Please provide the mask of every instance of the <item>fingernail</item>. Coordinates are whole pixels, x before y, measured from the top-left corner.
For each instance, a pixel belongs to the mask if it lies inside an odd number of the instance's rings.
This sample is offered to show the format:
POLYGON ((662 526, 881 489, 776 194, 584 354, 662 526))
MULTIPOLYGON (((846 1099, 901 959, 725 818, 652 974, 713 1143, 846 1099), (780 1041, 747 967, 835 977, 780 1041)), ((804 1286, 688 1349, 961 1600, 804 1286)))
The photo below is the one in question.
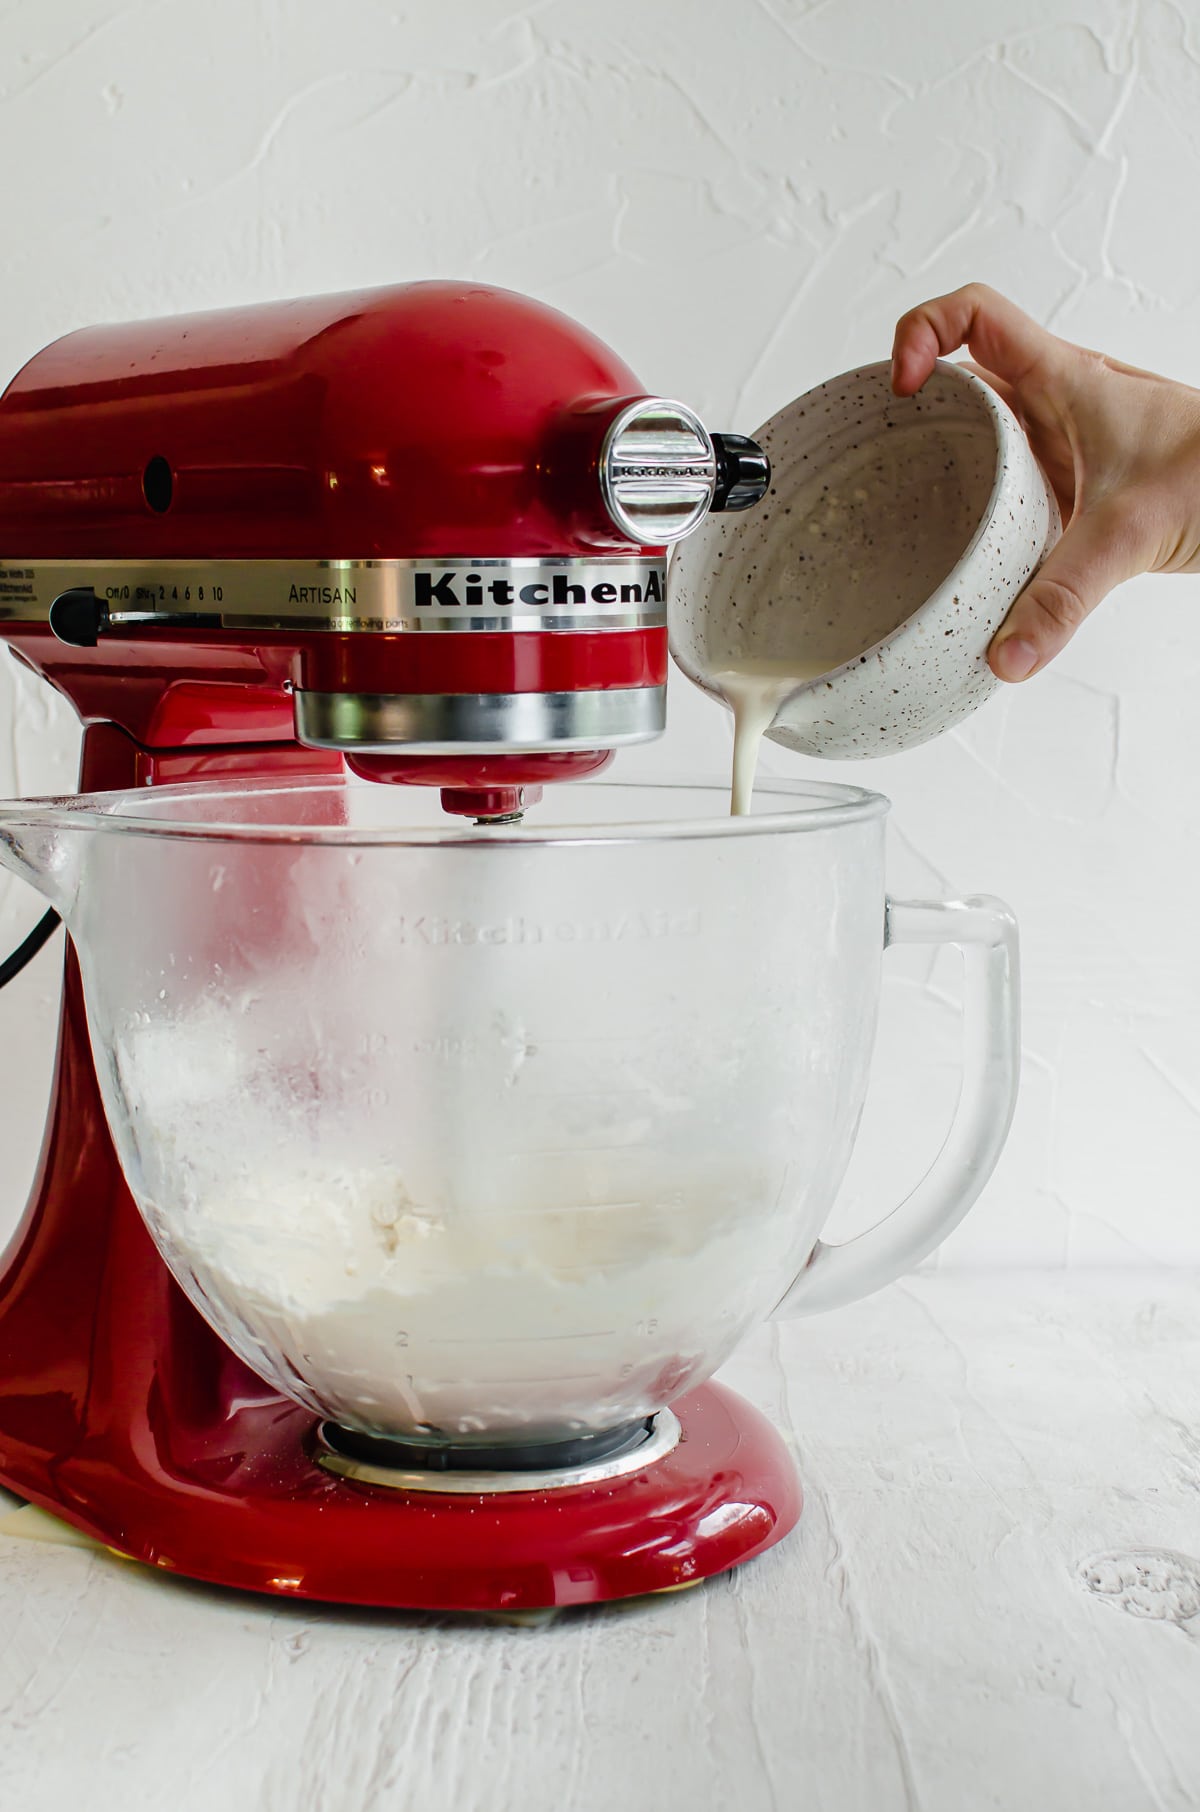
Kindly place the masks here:
POLYGON ((1008 682, 1018 682, 1028 678, 1038 664, 1038 653, 1033 644, 1022 638, 1013 636, 994 644, 992 651, 992 667, 997 676, 1008 682))

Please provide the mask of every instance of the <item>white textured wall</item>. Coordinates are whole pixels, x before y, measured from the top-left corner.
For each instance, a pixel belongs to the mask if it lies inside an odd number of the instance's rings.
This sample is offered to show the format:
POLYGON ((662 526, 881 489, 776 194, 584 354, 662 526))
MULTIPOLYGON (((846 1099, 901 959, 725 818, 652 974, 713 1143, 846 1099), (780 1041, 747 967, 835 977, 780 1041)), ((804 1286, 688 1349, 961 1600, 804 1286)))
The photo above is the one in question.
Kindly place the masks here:
MULTIPOLYGON (((8 0, 0 25, 0 381, 52 336, 81 323, 425 276, 461 274, 528 290, 574 313, 618 346, 651 388, 688 399, 716 425, 746 429, 832 371, 885 353, 902 307, 973 276, 991 280, 1061 331, 1200 385, 1200 254, 1195 227, 1200 157, 1199 0, 609 0, 454 0, 405 6, 360 0, 8 0)), ((1195 742, 1200 661, 1196 579, 1134 583, 1091 624, 1049 677, 1010 695, 934 747, 858 772, 895 799, 892 887, 903 894, 989 888, 1017 907, 1025 934, 1026 1072, 1020 1116, 1002 1171, 942 1262, 1078 1264, 1200 1260, 1200 961, 1192 909, 1200 868, 1195 742)), ((896 957, 872 1107, 840 1219, 847 1226, 918 1171, 953 1097, 953 965, 905 968, 896 957)), ((56 952, 0 999, 0 1230, 12 1218, 32 1166, 46 1085, 56 952)), ((0 661, 0 794, 70 786, 75 735, 65 710, 0 661)), ((669 740, 635 765, 679 772, 724 764, 729 740, 721 713, 679 688, 669 740)), ((37 908, 15 885, 0 887, 0 936, 14 942, 37 908)), ((812 766, 774 752, 780 770, 812 766)))

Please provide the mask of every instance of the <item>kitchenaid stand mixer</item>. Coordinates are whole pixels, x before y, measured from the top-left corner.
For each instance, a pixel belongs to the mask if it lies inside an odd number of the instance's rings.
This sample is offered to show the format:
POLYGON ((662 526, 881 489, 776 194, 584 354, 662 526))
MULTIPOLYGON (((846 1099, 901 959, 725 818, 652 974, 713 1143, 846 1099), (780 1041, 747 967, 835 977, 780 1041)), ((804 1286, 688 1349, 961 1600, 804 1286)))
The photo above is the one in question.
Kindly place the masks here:
MULTIPOLYGON (((0 630, 17 657, 71 698, 85 725, 80 788, 90 791, 251 776, 364 776, 438 786, 447 811, 490 823, 516 818, 547 781, 586 775, 663 728, 666 678, 665 549, 716 508, 746 508, 764 493, 767 464, 753 443, 710 435, 687 409, 649 397, 607 348, 559 315, 519 297, 470 285, 428 284, 73 333, 31 360, 0 400, 0 630)), ((31 1207, 0 1272, 0 1481, 131 1557, 222 1584, 352 1602, 469 1609, 582 1601, 672 1586, 726 1568, 779 1538, 799 1514, 799 1487, 779 1438, 750 1406, 709 1384, 652 1426, 534 1452, 473 1450, 465 1493, 444 1450, 427 1456, 448 1489, 395 1490, 419 1456, 316 1431, 313 1416, 246 1369, 182 1295, 154 1248, 120 1171, 99 1097, 76 957, 69 951, 53 1110, 31 1207)))
POLYGON ((436 283, 73 334, 34 358, 0 399, 0 631, 19 658, 70 697, 85 725, 80 797, 0 805, 0 863, 34 881, 71 931, 55 1097, 33 1203, 0 1267, 0 1481, 126 1555, 218 1584, 341 1602, 484 1610, 589 1602, 691 1584, 770 1547, 799 1516, 800 1487, 781 1436, 711 1376, 751 1327, 771 1314, 829 1307, 874 1290, 929 1253, 977 1196, 1003 1145, 1017 1090, 1015 939, 1010 914, 989 900, 902 905, 884 896, 883 799, 849 788, 772 781, 755 815, 730 820, 721 789, 594 784, 615 750, 663 729, 666 678, 665 551, 716 511, 749 509, 766 493, 768 461, 754 441, 710 434, 687 408, 646 395, 614 355, 565 318, 503 291, 436 283), (900 1208, 844 1247, 819 1240, 862 1114, 885 944, 955 944, 965 957, 963 1090, 943 1151, 900 1208))

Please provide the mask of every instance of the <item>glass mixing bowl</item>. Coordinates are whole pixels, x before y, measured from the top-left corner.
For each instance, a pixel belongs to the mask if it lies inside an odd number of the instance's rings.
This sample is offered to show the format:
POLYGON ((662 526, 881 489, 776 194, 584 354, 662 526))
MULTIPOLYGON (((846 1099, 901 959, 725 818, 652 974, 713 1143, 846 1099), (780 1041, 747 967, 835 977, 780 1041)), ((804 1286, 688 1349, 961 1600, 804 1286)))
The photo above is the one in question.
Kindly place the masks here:
POLYGON ((729 819, 725 787, 580 784, 553 794, 527 825, 475 829, 447 819, 422 789, 270 781, 147 790, 0 807, 0 860, 32 880, 63 911, 79 953, 93 1048, 111 1132, 132 1191, 166 1265, 228 1345, 266 1380, 321 1415, 364 1433, 454 1444, 553 1441, 609 1429, 654 1413, 716 1370, 749 1328, 776 1310, 825 1307, 876 1287, 928 1252, 978 1195, 1005 1138, 1016 1090, 1015 932, 1004 908, 985 901, 900 906, 884 898, 882 798, 850 788, 771 781, 759 787, 753 816, 729 819), (885 942, 903 939, 960 943, 967 957, 965 1083, 950 1139, 917 1192, 871 1232, 840 1248, 817 1239, 845 1170, 864 1100, 885 942))

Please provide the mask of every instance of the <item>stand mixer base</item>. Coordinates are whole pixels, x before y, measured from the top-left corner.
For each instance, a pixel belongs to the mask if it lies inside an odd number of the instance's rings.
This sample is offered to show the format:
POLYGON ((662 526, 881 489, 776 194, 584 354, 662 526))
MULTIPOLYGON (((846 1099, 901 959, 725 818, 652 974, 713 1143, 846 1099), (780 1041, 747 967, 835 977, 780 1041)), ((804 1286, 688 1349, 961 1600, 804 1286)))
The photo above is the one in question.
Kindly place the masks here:
POLYGON ((795 1525, 803 1500, 794 1465, 779 1434, 751 1405, 712 1382, 675 1403, 680 1437, 666 1454, 637 1471, 602 1483, 484 1494, 400 1490, 333 1475, 321 1465, 311 1416, 280 1398, 239 1408, 223 1464, 212 1452, 189 1465, 177 1449, 168 1474, 114 1476, 106 1467, 88 1479, 70 1462, 71 1488, 58 1502, 38 1491, 26 1494, 123 1555, 186 1576, 232 1587, 304 1599, 420 1610, 494 1612, 578 1605, 677 1589, 729 1569, 775 1544, 795 1525))

